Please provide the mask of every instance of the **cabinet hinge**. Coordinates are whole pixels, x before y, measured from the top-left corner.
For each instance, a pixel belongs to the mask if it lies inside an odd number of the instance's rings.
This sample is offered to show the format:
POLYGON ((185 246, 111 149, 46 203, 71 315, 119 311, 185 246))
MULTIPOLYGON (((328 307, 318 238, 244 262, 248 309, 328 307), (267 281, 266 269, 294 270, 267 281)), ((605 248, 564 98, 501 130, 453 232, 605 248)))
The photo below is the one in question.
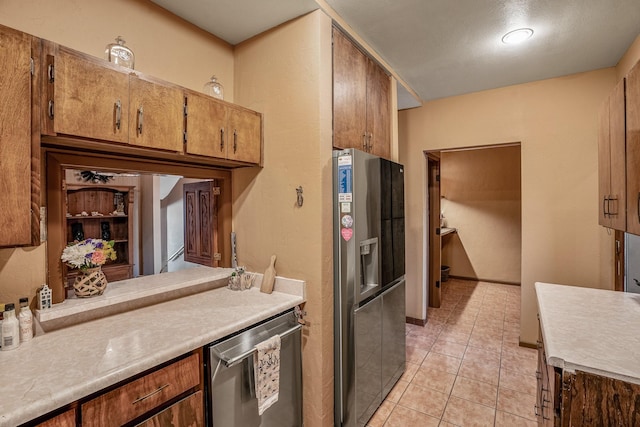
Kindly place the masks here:
POLYGON ((49 81, 50 83, 54 83, 55 79, 55 68, 54 64, 49 64, 47 72, 49 81))
POLYGON ((219 187, 213 187, 213 195, 220 195, 221 193, 221 188, 219 187))
POLYGON ((32 58, 30 58, 30 72, 33 77, 35 74, 35 66, 34 59, 32 58))
POLYGON ((187 132, 186 129, 183 133, 183 143, 187 143, 187 132))
POLYGON ((221 254, 219 253, 214 253, 213 256, 213 260, 217 261, 221 261, 221 254))

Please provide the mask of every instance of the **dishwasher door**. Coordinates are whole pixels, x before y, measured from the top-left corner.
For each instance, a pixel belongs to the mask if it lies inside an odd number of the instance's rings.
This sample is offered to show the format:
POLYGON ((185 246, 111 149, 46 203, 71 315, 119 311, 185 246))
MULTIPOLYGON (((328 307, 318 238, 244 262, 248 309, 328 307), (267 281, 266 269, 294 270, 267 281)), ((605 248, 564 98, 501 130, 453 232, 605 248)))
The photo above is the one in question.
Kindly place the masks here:
POLYGON ((302 427, 301 326, 290 311, 240 333, 232 337, 209 345, 205 351, 207 383, 207 426, 219 427, 302 427), (281 336, 279 397, 277 402, 264 412, 262 416, 258 415, 258 404, 255 394, 253 364, 254 346, 276 334, 281 336))

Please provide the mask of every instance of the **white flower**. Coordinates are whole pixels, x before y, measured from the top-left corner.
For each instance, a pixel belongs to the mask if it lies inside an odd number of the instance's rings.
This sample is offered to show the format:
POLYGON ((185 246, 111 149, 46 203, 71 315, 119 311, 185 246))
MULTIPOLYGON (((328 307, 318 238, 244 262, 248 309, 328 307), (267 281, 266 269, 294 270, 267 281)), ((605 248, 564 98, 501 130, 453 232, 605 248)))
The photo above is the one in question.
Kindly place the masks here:
POLYGON ((61 258, 63 261, 77 268, 84 266, 87 262, 87 255, 92 253, 94 249, 92 245, 88 244, 77 244, 75 245, 67 246, 63 251, 61 258))

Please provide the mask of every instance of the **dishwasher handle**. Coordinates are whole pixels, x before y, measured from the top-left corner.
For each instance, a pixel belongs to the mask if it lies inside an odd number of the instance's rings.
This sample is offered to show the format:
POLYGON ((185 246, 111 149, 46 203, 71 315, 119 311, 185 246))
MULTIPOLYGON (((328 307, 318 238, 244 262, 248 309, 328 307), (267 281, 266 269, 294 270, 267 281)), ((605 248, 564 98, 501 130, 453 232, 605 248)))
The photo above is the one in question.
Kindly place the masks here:
MULTIPOLYGON (((248 350, 238 354, 228 355, 224 355, 219 352, 213 347, 212 349, 216 354, 219 359, 224 363, 227 368, 231 367, 238 364, 246 358, 250 356, 256 351, 254 346, 248 350)), ((281 339, 301 329, 303 325, 298 324, 278 335, 281 339)))

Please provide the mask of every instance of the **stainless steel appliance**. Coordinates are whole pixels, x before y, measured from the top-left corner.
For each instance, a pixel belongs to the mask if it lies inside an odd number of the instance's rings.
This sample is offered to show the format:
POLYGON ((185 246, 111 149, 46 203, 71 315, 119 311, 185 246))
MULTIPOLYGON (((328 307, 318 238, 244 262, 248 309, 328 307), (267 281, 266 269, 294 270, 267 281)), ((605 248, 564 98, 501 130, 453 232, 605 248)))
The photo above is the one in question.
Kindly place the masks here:
POLYGON ((334 212, 334 312, 335 366, 335 426, 364 426, 405 370, 405 293, 404 182, 402 165, 353 149, 333 151, 334 212))
POLYGON ((205 352, 205 361, 207 404, 207 425, 215 427, 302 427, 301 325, 297 321, 292 310, 243 331, 233 336, 211 344, 205 352), (253 369, 253 355, 255 351, 255 345, 277 334, 281 336, 279 397, 277 402, 269 408, 260 416, 255 391, 253 369))
POLYGON ((627 233, 625 233, 625 252, 624 250, 625 258, 625 275, 624 290, 627 292, 640 293, 640 236, 627 233))

